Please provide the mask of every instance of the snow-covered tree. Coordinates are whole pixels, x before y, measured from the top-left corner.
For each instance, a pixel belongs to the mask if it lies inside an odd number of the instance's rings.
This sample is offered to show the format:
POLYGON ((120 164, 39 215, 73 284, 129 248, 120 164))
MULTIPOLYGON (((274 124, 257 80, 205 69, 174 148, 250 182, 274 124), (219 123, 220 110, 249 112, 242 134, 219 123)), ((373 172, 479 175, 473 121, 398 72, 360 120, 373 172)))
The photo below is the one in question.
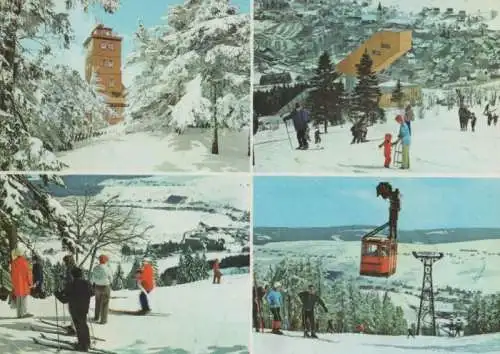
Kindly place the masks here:
POLYGON ((180 256, 177 271, 177 275, 176 279, 178 284, 180 284, 202 280, 208 278, 208 266, 205 254, 200 255, 199 253, 193 253, 190 247, 185 248, 180 256))
POLYGON ((126 289, 133 290, 137 289, 137 282, 136 273, 140 268, 141 270, 141 264, 138 258, 136 258, 128 275, 126 279, 126 289))
MULTIPOLYGON (((60 11, 55 1, 38 0, 20 1, 0 1, 0 170, 53 170, 62 168, 61 163, 49 152, 40 139, 36 137, 36 121, 41 118, 41 113, 39 108, 40 102, 36 94, 39 81, 47 75, 45 60, 54 49, 55 43, 67 48, 72 38, 71 25, 67 11, 60 11)), ((101 4, 107 12, 116 11, 119 0, 65 0, 65 4, 68 10, 82 4, 85 8, 93 4, 101 4)))
POLYGON ((237 13, 227 0, 188 0, 183 5, 175 7, 169 11, 167 24, 148 29, 141 26, 136 34, 136 47, 129 64, 140 67, 129 95, 131 116, 142 119, 152 126, 168 127, 181 132, 188 126, 203 127, 213 126, 216 115, 218 126, 238 129, 249 124, 250 112, 250 20, 248 15, 237 13))
POLYGON ((85 82, 78 72, 66 66, 56 66, 41 82, 39 86, 40 108, 40 119, 34 121, 34 135, 43 141, 45 146, 53 151, 70 149, 75 141, 91 136, 96 131, 106 125, 106 118, 113 113, 107 106, 102 95, 98 94, 97 87, 93 87, 92 83, 85 82))

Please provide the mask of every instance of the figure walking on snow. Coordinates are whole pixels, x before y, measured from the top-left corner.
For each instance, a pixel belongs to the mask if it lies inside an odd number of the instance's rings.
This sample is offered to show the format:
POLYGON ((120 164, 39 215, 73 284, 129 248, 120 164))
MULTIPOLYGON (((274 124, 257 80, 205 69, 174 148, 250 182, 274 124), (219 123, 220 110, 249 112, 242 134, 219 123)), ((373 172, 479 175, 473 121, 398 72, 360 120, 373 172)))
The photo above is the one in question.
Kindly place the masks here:
POLYGON ((12 286, 12 292, 15 299, 15 304, 17 312, 17 318, 22 318, 31 317, 34 315, 27 313, 27 298, 31 291, 33 285, 32 276, 32 272, 28 261, 21 251, 17 248, 12 251, 12 259, 10 267, 12 286))
POLYGON ((475 128, 477 120, 477 118, 474 112, 473 114, 472 112, 471 123, 472 132, 475 132, 475 128))
POLYGON ((33 287, 31 290, 31 297, 36 298, 44 299, 46 296, 45 292, 43 289, 44 281, 43 268, 40 257, 35 254, 32 257, 32 269, 33 287))
POLYGON ((400 141, 402 144, 402 156, 401 169, 410 169, 410 151, 411 137, 409 129, 402 116, 398 115, 395 120, 400 124, 398 139, 391 145, 397 145, 400 141))
POLYGON ((89 328, 87 324, 87 315, 89 310, 90 300, 94 294, 93 289, 89 281, 83 279, 82 269, 75 267, 71 268, 72 281, 66 284, 65 288, 61 291, 58 291, 54 294, 57 299, 63 303, 68 303, 69 311, 75 328, 78 341, 75 346, 75 350, 84 352, 88 352, 90 348, 90 337, 89 328))
POLYGON ((414 119, 414 113, 411 104, 408 104, 405 109, 405 115, 404 120, 408 127, 408 129, 411 136, 411 124, 414 119))
POLYGON ((306 150, 309 146, 307 137, 307 133, 309 118, 309 112, 302 108, 299 103, 296 103, 295 109, 287 116, 283 120, 286 125, 288 120, 292 120, 296 133, 299 147, 298 145, 297 150, 306 150))
POLYGON ((416 328, 415 323, 412 323, 410 328, 408 328, 407 337, 408 338, 413 337, 411 338, 415 338, 415 336, 416 328))
POLYGON ((155 287, 154 276, 154 270, 148 258, 143 259, 143 265, 141 269, 137 271, 136 278, 138 287, 140 290, 139 300, 141 307, 139 314, 144 315, 151 312, 148 295, 155 287))
POLYGON ((215 259, 213 266, 213 284, 220 284, 222 274, 220 270, 220 263, 219 259, 215 259))
POLYGON ((253 317, 253 324, 256 332, 260 332, 261 327, 263 327, 262 320, 262 300, 266 293, 268 288, 260 286, 256 287, 254 284, 252 293, 253 301, 252 311, 253 317))
POLYGON ((269 305, 272 316, 272 333, 277 334, 284 334, 281 330, 281 322, 282 320, 280 312, 283 305, 283 300, 281 292, 280 293, 281 288, 281 284, 277 281, 269 292, 267 296, 267 301, 269 305))
POLYGON ((109 310, 109 303, 111 295, 111 286, 113 278, 113 274, 108 262, 108 257, 102 254, 99 258, 99 264, 93 270, 91 277, 91 282, 93 283, 95 291, 95 309, 94 322, 102 324, 106 324, 109 310))
POLYGON ((304 332, 304 336, 307 337, 317 338, 315 331, 316 327, 314 311, 317 304, 319 304, 324 310, 327 314, 328 311, 322 299, 316 294, 315 289, 313 285, 309 285, 308 290, 302 292, 298 295, 302 303, 302 311, 304 332))
POLYGON ((318 146, 321 142, 321 139, 319 126, 318 123, 315 127, 314 138, 316 146, 317 144, 318 146))
POLYGON ((385 157, 384 163, 384 167, 386 168, 390 168, 390 165, 392 161, 391 155, 392 157, 392 135, 388 133, 389 134, 385 134, 384 142, 378 146, 380 147, 378 148, 384 148, 384 159, 385 157))

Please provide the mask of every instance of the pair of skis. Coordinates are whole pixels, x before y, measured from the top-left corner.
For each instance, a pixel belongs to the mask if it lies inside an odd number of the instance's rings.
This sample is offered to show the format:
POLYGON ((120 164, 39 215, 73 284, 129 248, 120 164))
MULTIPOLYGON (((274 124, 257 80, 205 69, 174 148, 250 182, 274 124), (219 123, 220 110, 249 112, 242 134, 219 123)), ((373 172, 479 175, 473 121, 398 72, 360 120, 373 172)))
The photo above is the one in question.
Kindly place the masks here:
MULTIPOLYGON (((31 325, 31 328, 33 331, 49 333, 50 334, 58 334, 64 336, 75 336, 75 335, 68 332, 67 327, 59 323, 38 318, 37 321, 47 326, 42 326, 38 327, 34 325, 31 325)), ((104 342, 106 340, 98 337, 92 336, 91 336, 91 340, 100 341, 104 342)))
MULTIPOLYGON (((45 347, 57 349, 62 350, 75 351, 79 350, 75 349, 76 343, 70 340, 63 340, 56 338, 51 337, 44 334, 40 332, 40 338, 36 337, 32 337, 32 340, 37 344, 45 347)), ((114 352, 98 348, 90 348, 87 352, 94 354, 117 354, 114 352)))

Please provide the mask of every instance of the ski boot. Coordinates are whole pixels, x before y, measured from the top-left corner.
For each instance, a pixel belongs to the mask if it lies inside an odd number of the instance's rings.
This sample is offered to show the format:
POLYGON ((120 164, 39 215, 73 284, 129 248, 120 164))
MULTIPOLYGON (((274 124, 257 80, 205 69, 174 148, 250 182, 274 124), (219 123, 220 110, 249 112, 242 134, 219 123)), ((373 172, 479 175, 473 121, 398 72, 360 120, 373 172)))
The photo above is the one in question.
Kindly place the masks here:
POLYGON ((312 332, 310 337, 313 338, 318 338, 318 336, 313 332, 312 332))
POLYGON ((310 336, 308 332, 306 331, 305 331, 303 336, 305 337, 303 338, 309 338, 310 336))

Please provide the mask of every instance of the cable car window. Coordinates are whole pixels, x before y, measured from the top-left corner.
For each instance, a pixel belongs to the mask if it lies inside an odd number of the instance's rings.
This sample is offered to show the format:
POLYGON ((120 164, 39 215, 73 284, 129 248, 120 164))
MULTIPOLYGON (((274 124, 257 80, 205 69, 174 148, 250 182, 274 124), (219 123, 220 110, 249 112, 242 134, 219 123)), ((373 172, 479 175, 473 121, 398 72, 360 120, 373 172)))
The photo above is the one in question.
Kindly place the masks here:
POLYGON ((389 255, 389 252, 387 247, 380 247, 379 250, 379 256, 386 257, 389 255))
POLYGON ((373 244, 368 244, 364 246, 364 251, 363 255, 370 256, 377 256, 378 249, 377 245, 373 244))

